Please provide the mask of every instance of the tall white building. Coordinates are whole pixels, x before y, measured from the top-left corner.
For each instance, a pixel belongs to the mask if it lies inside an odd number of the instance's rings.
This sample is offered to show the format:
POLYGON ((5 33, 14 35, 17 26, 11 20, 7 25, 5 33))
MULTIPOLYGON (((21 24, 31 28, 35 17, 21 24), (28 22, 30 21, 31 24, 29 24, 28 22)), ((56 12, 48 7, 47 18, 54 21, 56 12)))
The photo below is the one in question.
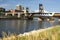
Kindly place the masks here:
POLYGON ((20 5, 16 5, 16 10, 18 10, 22 11, 23 9, 24 8, 20 5))

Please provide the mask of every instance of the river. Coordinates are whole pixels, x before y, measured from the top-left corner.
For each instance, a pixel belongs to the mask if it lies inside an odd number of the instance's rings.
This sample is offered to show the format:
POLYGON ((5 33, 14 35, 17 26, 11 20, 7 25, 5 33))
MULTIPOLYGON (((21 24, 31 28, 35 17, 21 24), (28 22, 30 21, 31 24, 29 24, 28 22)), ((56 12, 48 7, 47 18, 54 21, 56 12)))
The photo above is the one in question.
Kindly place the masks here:
POLYGON ((0 38, 2 36, 2 32, 3 32, 10 33, 8 32, 12 33, 16 33, 17 34, 27 32, 34 30, 36 30, 45 28, 57 25, 60 25, 60 23, 57 19, 56 17, 54 21, 55 22, 47 21, 38 21, 37 19, 31 20, 1 20, 0 18, 0 38))

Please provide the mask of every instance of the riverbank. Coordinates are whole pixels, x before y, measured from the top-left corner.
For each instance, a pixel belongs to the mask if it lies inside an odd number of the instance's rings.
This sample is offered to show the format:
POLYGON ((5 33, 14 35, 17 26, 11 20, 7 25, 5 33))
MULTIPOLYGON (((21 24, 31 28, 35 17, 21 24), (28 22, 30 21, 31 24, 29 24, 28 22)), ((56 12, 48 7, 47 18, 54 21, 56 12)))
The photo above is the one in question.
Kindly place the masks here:
POLYGON ((52 27, 48 27, 50 28, 36 30, 22 34, 17 35, 15 34, 11 34, 6 36, 2 36, 4 37, 0 40, 60 40, 60 26, 56 26, 52 27))

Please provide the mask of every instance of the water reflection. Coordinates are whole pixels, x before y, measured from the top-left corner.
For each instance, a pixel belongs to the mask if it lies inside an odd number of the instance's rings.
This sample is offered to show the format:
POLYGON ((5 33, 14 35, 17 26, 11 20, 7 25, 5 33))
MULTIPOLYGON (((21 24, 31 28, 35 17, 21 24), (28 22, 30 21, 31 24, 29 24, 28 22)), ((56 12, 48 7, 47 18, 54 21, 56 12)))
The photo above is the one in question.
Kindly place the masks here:
POLYGON ((54 22, 46 21, 39 21, 39 29, 42 28, 46 28, 54 25, 54 22))
POLYGON ((54 22, 47 21, 43 21, 33 20, 0 20, 0 35, 2 32, 3 31, 7 33, 9 32, 14 33, 15 32, 17 34, 27 32, 34 30, 37 30, 38 29, 50 27, 56 25, 60 25, 60 22, 55 20, 54 21, 54 22))

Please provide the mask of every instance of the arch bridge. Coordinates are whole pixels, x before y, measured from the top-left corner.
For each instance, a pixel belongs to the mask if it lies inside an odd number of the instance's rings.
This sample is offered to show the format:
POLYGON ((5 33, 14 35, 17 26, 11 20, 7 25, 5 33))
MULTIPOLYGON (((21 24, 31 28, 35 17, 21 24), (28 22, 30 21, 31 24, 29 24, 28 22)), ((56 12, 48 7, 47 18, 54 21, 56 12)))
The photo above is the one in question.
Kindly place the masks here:
POLYGON ((53 20, 54 20, 54 17, 56 17, 60 19, 60 13, 29 13, 29 15, 33 17, 37 17, 41 20, 42 19, 43 20, 45 19, 50 20, 48 19, 53 20))

